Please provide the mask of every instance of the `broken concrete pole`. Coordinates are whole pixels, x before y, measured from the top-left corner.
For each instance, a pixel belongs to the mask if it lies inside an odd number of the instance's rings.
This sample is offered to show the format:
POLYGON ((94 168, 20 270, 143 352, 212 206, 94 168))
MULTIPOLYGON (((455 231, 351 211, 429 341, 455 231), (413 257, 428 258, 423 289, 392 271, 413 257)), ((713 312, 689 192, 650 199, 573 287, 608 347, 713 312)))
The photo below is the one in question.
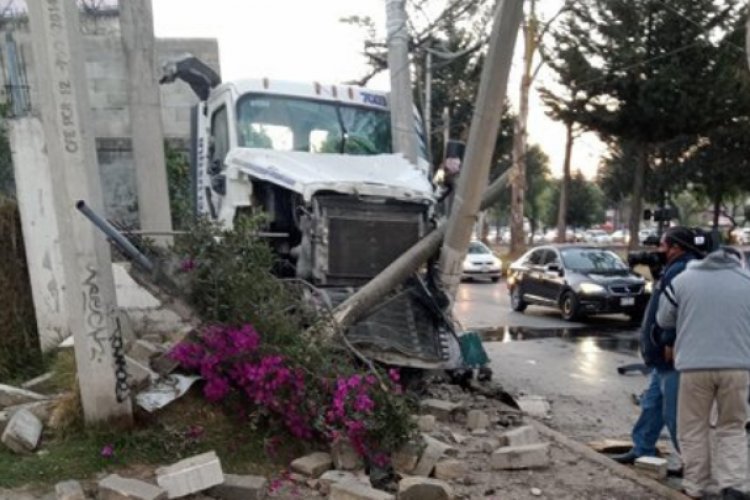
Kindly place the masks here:
POLYGON ((0 384, 0 409, 8 407, 27 403, 43 401, 48 398, 40 394, 27 390, 7 385, 0 384))
POLYGON ((427 414, 434 415, 438 420, 448 422, 452 420, 453 414, 462 408, 462 404, 436 399, 425 399, 420 402, 420 409, 423 414, 427 414))
POLYGON ((429 477, 437 463, 444 455, 456 451, 451 446, 427 435, 423 435, 426 446, 417 464, 412 473, 416 476, 420 476, 429 477))
POLYGON ((513 470, 517 469, 542 468, 549 466, 550 458, 549 444, 545 443, 543 444, 537 444, 513 447, 509 446, 500 448, 491 455, 491 464, 493 469, 513 470))
POLYGON ((167 492, 168 498, 177 498, 205 490, 223 483, 224 477, 219 459, 215 453, 211 451, 182 460, 169 466, 156 469, 157 484, 167 492))
POLYGON ((131 358, 148 367, 150 367, 150 362, 152 358, 164 352, 164 349, 159 348, 154 343, 141 339, 133 343, 127 354, 131 358))
POLYGON ((665 459, 657 457, 647 457, 646 456, 637 458, 634 464, 635 468, 639 471, 657 480, 665 479, 667 476, 667 467, 668 463, 665 459))
POLYGON ((441 480, 453 480, 465 477, 468 471, 465 461, 454 459, 440 460, 435 466, 434 473, 435 478, 441 480))
POLYGON ((398 494, 398 500, 452 500, 455 496, 450 486, 442 480, 417 477, 403 478, 399 483, 398 494))
POLYGON ((73 480, 60 482, 55 485, 55 494, 56 500, 86 500, 86 497, 80 482, 73 480))
POLYGON ((43 425, 40 420, 32 413, 26 409, 21 409, 13 414, 7 424, 0 439, 8 448, 18 453, 28 453, 36 449, 40 439, 43 425))
POLYGON ((31 391, 35 391, 39 390, 38 388, 44 387, 52 378, 52 372, 47 372, 21 384, 21 388, 27 390, 31 391))
POLYGON ((331 456, 329 453, 321 452, 315 452, 295 460, 290 465, 291 469, 294 471, 309 477, 317 478, 324 472, 330 469, 333 464, 331 456))
POLYGON ((329 470, 322 474, 318 480, 319 491, 323 494, 327 496, 330 492, 331 487, 334 483, 338 483, 348 481, 358 482, 357 478, 351 471, 329 470))
POLYGON ((213 487, 209 492, 212 497, 221 500, 261 500, 266 498, 268 482, 265 477, 260 476, 244 475, 225 474, 223 484, 213 487))
POLYGON ((329 500, 394 500, 394 496, 384 491, 375 489, 363 483, 352 481, 344 481, 331 484, 329 500))
POLYGON ((124 478, 116 474, 111 474, 98 482, 98 496, 99 500, 163 500, 167 498, 167 494, 165 490, 149 483, 134 479, 124 478))
POLYGON ((467 427, 471 430, 485 429, 490 425, 489 417, 486 412, 479 410, 474 409, 469 411, 467 415, 467 427))
POLYGON ((515 447, 536 444, 540 442, 539 436, 537 431, 533 426, 525 425, 505 432, 501 437, 505 442, 507 446, 515 447))
POLYGON ((151 381, 154 381, 158 379, 158 374, 150 369, 149 364, 144 364, 125 354, 125 359, 128 376, 128 384, 137 390, 147 387, 151 381))

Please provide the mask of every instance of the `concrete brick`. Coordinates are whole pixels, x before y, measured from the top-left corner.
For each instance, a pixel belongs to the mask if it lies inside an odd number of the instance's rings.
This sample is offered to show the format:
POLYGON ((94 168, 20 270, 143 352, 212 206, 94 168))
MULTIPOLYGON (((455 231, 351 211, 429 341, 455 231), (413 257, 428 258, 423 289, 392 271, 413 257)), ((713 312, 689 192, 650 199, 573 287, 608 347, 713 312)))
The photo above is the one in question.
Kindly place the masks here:
POLYGON ((429 477, 438 461, 446 454, 455 450, 449 445, 424 434, 423 436, 426 446, 416 466, 413 471, 413 475, 429 477))
POLYGON ((501 438, 505 440, 507 446, 515 447, 536 444, 540 442, 538 433, 534 427, 527 425, 515 428, 504 433, 501 438))
POLYGON ((640 457, 635 461, 634 465, 636 469, 645 474, 656 479, 663 479, 667 477, 667 467, 668 463, 665 459, 657 457, 647 457, 640 457))
POLYGON ((8 385, 0 384, 0 409, 12 406, 28 403, 42 401, 46 399, 46 397, 40 394, 27 390, 8 385))
POLYGON ((364 464, 361 456, 356 451, 349 440, 345 438, 338 438, 333 443, 331 447, 331 455, 334 468, 341 470, 355 470, 361 468, 364 464))
POLYGON ((417 417, 416 422, 418 429, 422 432, 429 433, 434 431, 435 429, 437 418, 433 415, 429 414, 427 415, 422 415, 417 417))
POLYGON ((338 483, 346 481, 352 481, 357 482, 358 480, 356 476, 352 472, 336 470, 329 470, 322 474, 318 480, 319 491, 327 496, 330 492, 331 487, 334 483, 338 483))
POLYGON ((157 484, 166 491, 169 498, 176 498, 208 489, 224 482, 224 477, 220 462, 215 452, 211 451, 182 460, 169 466, 156 469, 157 484))
POLYGON ((500 448, 491 455, 491 465, 493 469, 500 469, 504 470, 511 469, 543 468, 548 466, 550 462, 550 457, 549 444, 545 443, 514 447, 510 446, 500 448))
POLYGON ((73 480, 60 482, 55 485, 55 494, 56 500, 86 500, 86 497, 80 482, 73 480))
POLYGON ((440 460, 435 466, 434 473, 435 478, 442 480, 452 480, 461 478, 467 475, 468 472, 466 462, 462 460, 452 459, 440 460))
POLYGON ((163 500, 167 498, 167 492, 161 488, 149 483, 134 479, 124 478, 116 474, 111 474, 98 482, 98 496, 99 500, 163 500))
POLYGON ((265 477, 260 476, 244 475, 224 474, 224 484, 213 487, 209 492, 212 497, 221 500, 261 500, 266 498, 268 482, 265 477))
POLYGON ((290 464, 291 470, 307 476, 317 478, 324 472, 332 468, 333 463, 330 453, 320 452, 315 452, 295 460, 290 464))
POLYGON ((403 478, 399 483, 398 494, 398 500, 451 500, 455 497, 452 488, 446 483, 438 479, 433 479, 417 477, 403 478))
POLYGON ((490 425, 489 417, 485 411, 479 410, 474 409, 469 411, 467 415, 467 427, 471 430, 486 429, 490 425))
POLYGON ((395 451, 391 455, 391 462, 395 470, 396 471, 403 474, 411 474, 419 461, 421 454, 421 448, 420 444, 413 442, 408 442, 395 451))
POLYGON ((451 421, 454 413, 462 408, 461 404, 443 400, 433 399, 425 399, 420 402, 421 413, 434 415, 439 421, 451 421))
MULTIPOLYGON (((150 366, 150 362, 152 358, 164 352, 164 348, 163 350, 153 343, 147 340, 139 339, 133 343, 127 353, 128 356, 146 366, 150 366)), ((118 300, 120 300, 120 296, 118 291, 118 300)))
POLYGON ((351 481, 345 481, 332 484, 330 493, 329 500, 394 500, 394 496, 386 492, 372 488, 362 483, 351 481))
POLYGON ((42 427, 41 421, 32 413, 28 410, 22 409, 13 414, 7 424, 0 439, 8 448, 18 453, 27 453, 33 451, 37 446, 41 437, 42 427))

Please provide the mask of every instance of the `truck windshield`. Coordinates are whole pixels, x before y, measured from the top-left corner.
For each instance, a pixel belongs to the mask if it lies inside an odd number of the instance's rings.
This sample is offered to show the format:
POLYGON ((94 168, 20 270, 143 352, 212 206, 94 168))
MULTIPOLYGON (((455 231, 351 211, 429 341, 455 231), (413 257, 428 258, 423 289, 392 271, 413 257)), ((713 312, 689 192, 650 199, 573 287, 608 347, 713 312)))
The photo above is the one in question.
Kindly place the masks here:
POLYGON ((339 153, 355 155, 369 155, 391 153, 390 117, 388 111, 337 103, 290 97, 249 94, 240 99, 237 110, 238 130, 238 142, 241 147, 271 149, 279 151, 300 151, 314 153, 339 153))

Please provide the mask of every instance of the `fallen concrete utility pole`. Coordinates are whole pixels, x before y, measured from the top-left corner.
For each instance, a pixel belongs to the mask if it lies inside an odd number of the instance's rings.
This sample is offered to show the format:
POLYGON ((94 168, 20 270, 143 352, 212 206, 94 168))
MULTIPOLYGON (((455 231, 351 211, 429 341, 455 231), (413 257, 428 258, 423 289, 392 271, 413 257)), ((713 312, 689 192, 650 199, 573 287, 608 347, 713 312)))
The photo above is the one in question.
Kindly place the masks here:
MULTIPOLYGON (((392 290, 415 272, 432 256, 437 252, 445 234, 446 224, 442 223, 434 230, 414 245, 389 265, 384 270, 336 308, 333 316, 337 327, 344 330, 360 320, 392 290)), ((499 199, 502 189, 508 185, 509 173, 506 171, 488 187, 482 198, 480 209, 485 209, 491 206, 499 199)))
POLYGON ((523 0, 503 0, 497 5, 489 49, 483 68, 463 165, 445 233, 445 237, 440 256, 439 277, 445 291, 453 302, 461 276, 462 265, 475 224, 480 205, 480 195, 486 185, 501 119, 515 42, 523 11, 523 0))

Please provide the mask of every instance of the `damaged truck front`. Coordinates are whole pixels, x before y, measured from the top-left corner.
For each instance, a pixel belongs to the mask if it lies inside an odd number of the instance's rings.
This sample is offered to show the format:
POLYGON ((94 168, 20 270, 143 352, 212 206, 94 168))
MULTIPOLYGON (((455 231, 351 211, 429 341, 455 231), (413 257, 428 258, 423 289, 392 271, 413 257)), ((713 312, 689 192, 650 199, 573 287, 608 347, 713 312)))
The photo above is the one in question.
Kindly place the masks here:
MULTIPOLYGON (((213 72, 192 57, 172 66, 163 82, 181 78, 190 84, 201 100, 193 112, 193 166, 196 212, 231 228, 237 218, 246 214, 263 212, 268 222, 269 240, 279 258, 278 273, 283 277, 295 277, 308 281, 324 292, 334 307, 376 275, 431 230, 435 198, 423 147, 416 166, 392 151, 391 126, 387 94, 353 86, 286 82, 268 79, 246 80, 221 83, 213 72)), ((393 292, 375 311, 347 331, 348 340, 368 355, 386 362, 421 368, 448 368, 455 358, 450 325, 424 279, 416 276, 413 282, 393 292)))

